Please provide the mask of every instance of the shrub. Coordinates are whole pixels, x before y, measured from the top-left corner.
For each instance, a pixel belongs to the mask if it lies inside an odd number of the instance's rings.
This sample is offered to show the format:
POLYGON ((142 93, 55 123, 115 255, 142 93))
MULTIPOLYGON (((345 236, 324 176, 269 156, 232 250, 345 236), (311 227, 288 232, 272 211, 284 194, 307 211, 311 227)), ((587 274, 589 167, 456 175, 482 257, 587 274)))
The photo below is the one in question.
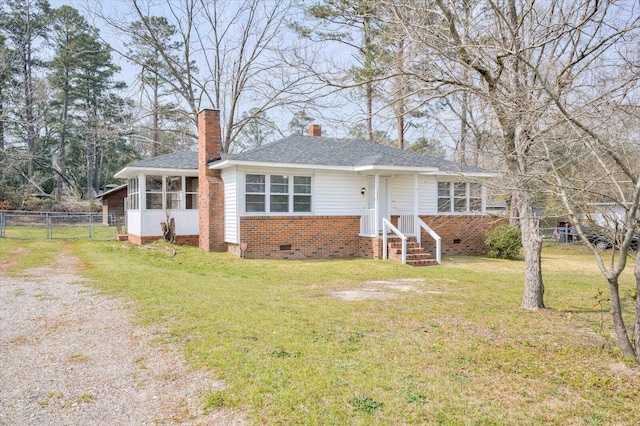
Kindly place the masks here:
POLYGON ((507 225, 501 225, 488 231, 485 237, 485 245, 489 248, 488 256, 493 258, 506 259, 515 259, 518 254, 519 256, 522 246, 522 241, 520 228, 507 225))

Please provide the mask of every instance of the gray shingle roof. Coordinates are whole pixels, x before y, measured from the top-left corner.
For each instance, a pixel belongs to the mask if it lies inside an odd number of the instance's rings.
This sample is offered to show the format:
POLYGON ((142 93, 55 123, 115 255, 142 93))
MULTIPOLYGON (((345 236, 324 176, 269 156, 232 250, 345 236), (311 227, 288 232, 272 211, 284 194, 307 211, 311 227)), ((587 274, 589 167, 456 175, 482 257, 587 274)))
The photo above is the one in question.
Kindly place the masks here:
POLYGON ((444 172, 486 172, 486 170, 476 167, 459 164, 451 161, 406 151, 392 147, 378 144, 359 139, 343 139, 322 137, 301 136, 290 136, 252 150, 237 154, 223 154, 223 159, 258 162, 337 166, 388 166, 411 167, 435 167, 444 172))
POLYGON ((191 169, 198 170, 198 153, 191 151, 180 151, 169 154, 146 159, 133 163, 129 164, 128 167, 160 168, 179 169, 191 169))

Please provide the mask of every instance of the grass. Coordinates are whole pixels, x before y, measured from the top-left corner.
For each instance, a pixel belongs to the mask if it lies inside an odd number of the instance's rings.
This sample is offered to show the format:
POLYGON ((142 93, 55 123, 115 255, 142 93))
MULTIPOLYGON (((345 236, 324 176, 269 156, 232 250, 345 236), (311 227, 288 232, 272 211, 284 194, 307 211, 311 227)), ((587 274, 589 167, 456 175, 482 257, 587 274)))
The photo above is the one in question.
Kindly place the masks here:
MULTIPOLYGON (((93 226, 85 225, 54 225, 51 229, 51 238, 57 240, 82 239, 87 239, 91 237, 95 240, 115 240, 116 231, 116 227, 112 226, 111 227, 98 224, 93 226)), ((6 226, 4 231, 6 239, 17 239, 44 240, 48 238, 49 234, 47 226, 6 226)))
MULTIPOLYGON (((640 424, 637 402, 640 397, 639 375, 616 373, 610 366, 624 361, 607 335, 611 333, 607 302, 602 309, 593 309, 598 291, 607 288, 590 255, 577 248, 546 247, 543 254, 547 310, 535 314, 518 309, 522 294, 523 262, 477 258, 447 258, 441 267, 413 268, 394 263, 361 259, 321 261, 275 261, 238 259, 228 254, 206 253, 194 248, 178 247, 174 258, 159 245, 152 249, 111 242, 74 241, 67 243, 86 264, 84 272, 100 290, 125 298, 136 305, 141 322, 157 324, 167 330, 166 339, 180 343, 193 366, 204 366, 229 385, 225 390, 202 395, 204 409, 222 407, 246 411, 255 424, 351 424, 374 425, 407 424, 640 424), (340 301, 330 296, 330 292, 372 287, 366 280, 422 279, 414 284, 419 292, 395 292, 399 297, 387 300, 340 301)), ((42 255, 30 242, 19 242, 27 257, 42 255)), ((622 281, 623 295, 634 285, 630 267, 622 281)), ((48 253, 55 253, 63 243, 49 242, 48 253)), ((634 300, 624 295, 625 310, 630 311, 634 300)))

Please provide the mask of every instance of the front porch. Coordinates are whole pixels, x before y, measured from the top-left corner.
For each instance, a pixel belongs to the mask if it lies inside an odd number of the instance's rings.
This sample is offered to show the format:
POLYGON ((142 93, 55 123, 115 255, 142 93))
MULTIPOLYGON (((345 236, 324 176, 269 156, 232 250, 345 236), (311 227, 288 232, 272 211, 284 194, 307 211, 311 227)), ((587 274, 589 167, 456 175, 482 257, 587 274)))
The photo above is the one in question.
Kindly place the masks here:
POLYGON ((441 237, 422 220, 417 214, 407 213, 392 214, 389 218, 384 217, 378 220, 375 209, 364 209, 360 217, 360 232, 358 236, 382 241, 382 253, 372 255, 384 259, 396 259, 402 263, 417 266, 427 266, 441 263, 442 248, 441 243, 441 237), (423 246, 423 230, 426 237, 431 239, 435 249, 435 259, 433 259, 431 253, 427 252, 423 246), (374 226, 380 222, 381 227, 374 226))

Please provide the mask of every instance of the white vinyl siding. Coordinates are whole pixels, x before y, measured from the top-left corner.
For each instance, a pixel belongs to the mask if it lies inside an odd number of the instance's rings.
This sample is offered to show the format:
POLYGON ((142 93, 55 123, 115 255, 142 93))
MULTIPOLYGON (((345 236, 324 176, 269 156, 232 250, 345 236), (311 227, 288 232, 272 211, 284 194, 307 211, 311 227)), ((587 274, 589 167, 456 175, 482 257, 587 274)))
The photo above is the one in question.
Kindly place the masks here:
POLYGON ((235 167, 221 170, 221 177, 224 183, 224 220, 225 242, 232 243, 239 243, 238 228, 238 202, 237 171, 235 167))
POLYGON ((391 207, 391 215, 412 213, 414 209, 414 181, 415 177, 412 175, 402 175, 390 178, 390 187, 391 207))
POLYGON ((419 215, 437 215, 437 182, 434 178, 424 179, 419 177, 419 215))
POLYGON ((316 172, 315 176, 314 191, 315 198, 313 202, 315 207, 314 211, 316 215, 324 215, 328 216, 343 215, 359 216, 363 209, 368 209, 368 191, 370 190, 367 176, 353 173, 327 172, 316 172), (361 194, 362 188, 365 188, 365 195, 361 194))

